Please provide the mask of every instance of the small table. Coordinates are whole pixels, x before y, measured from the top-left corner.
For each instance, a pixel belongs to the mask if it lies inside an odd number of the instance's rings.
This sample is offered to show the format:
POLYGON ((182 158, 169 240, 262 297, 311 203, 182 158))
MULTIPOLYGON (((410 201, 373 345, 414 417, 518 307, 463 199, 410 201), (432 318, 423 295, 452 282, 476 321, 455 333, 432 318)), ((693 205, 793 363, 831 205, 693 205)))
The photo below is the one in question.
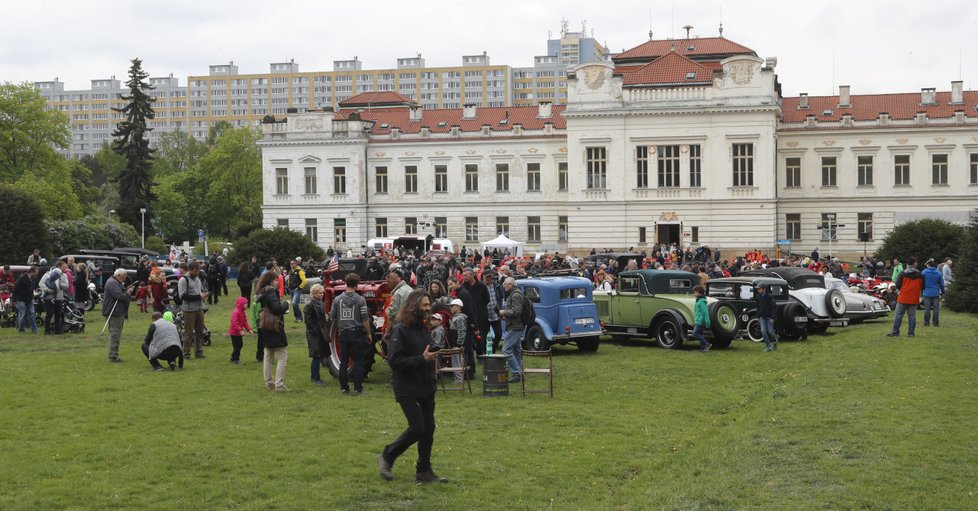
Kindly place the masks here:
POLYGON ((482 355, 478 357, 483 360, 484 365, 483 370, 483 393, 484 397, 503 397, 508 396, 509 385, 508 380, 508 370, 506 364, 511 355, 501 354, 495 354, 491 355, 482 355))

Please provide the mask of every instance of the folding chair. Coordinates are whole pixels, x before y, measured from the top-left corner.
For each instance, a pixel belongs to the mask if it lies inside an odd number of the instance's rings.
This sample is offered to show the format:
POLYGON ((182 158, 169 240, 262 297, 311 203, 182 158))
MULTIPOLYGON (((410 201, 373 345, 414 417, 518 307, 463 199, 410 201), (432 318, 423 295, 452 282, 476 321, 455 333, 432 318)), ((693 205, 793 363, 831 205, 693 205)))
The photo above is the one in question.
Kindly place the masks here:
POLYGON ((525 397, 526 394, 532 394, 536 393, 543 394, 548 394, 551 399, 553 396, 553 372, 552 351, 549 349, 545 351, 533 351, 523 350, 520 362, 521 372, 521 397, 525 397), (529 375, 535 374, 545 375, 547 380, 547 388, 532 388, 528 389, 526 383, 529 375), (540 366, 528 367, 524 364, 527 358, 546 358, 546 365, 541 367, 540 366))
POLYGON ((463 396, 465 395, 465 389, 467 384, 469 393, 472 394, 471 380, 464 377, 469 368, 466 364, 463 348, 444 348, 438 352, 436 359, 436 376, 440 383, 441 389, 444 395, 448 391, 460 391, 463 396), (455 377, 461 377, 461 383, 456 386, 445 387, 445 377, 450 375, 453 379, 453 385, 455 377), (461 366, 453 366, 453 356, 458 356, 461 361, 461 366))

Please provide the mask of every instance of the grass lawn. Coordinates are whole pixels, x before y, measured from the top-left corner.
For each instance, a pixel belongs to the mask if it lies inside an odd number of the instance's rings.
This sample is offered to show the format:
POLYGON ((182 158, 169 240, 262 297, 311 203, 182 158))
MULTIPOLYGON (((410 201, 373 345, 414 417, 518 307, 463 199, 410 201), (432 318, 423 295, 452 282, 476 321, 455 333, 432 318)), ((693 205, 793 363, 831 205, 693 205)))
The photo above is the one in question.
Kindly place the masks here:
POLYGON ((342 396, 333 380, 324 389, 311 384, 303 330, 287 316, 290 342, 287 382, 293 391, 275 394, 263 388, 260 364, 254 361, 254 337, 246 337, 242 366, 229 365, 230 343, 226 333, 232 299, 225 299, 206 316, 215 339, 204 360, 189 360, 183 372, 151 372, 139 349, 149 317, 132 311, 123 336, 122 364, 108 364, 98 313, 92 313, 86 334, 55 337, 19 336, 13 328, 0 331, 0 510, 77 509, 501 509, 977 509, 978 503, 973 477, 978 459, 978 385, 978 317, 944 312, 941 329, 924 328, 919 313, 917 337, 886 338, 890 321, 869 322, 782 345, 776 353, 761 353, 763 345, 737 340, 730 349, 700 355, 693 345, 679 351, 662 350, 645 341, 604 342, 597 353, 584 354, 571 347, 556 348, 555 399, 538 396, 483 399, 478 385, 475 397, 437 396, 434 468, 450 485, 415 486, 412 448, 394 466, 394 482, 381 481, 376 472, 376 454, 406 426, 388 385, 388 367, 378 362, 362 397, 342 396))

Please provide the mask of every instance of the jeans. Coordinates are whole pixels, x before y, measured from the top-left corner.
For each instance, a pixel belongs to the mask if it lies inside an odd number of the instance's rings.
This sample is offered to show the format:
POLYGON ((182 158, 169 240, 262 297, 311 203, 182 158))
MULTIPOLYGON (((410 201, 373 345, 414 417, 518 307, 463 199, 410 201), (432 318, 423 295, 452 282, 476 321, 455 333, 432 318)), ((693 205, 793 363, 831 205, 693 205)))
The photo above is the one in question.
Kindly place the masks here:
POLYGON ((16 301, 17 313, 17 324, 20 332, 24 332, 26 327, 29 325, 31 329, 32 333, 36 333, 38 328, 36 324, 33 301, 28 301, 26 302, 16 301))
POLYGON ((320 374, 321 363, 320 358, 314 356, 311 360, 311 381, 316 382, 321 381, 321 372, 320 374))
POLYGON ((274 348, 265 348, 263 360, 263 375, 266 386, 270 388, 281 389, 285 389, 284 379, 288 355, 287 351, 287 347, 278 347, 274 348), (276 363, 274 381, 272 378, 272 364, 276 363))
POLYGON ((240 360, 240 353, 243 346, 243 341, 241 335, 232 335, 230 336, 232 347, 232 353, 230 357, 230 361, 236 362, 240 360))
POLYGON ((905 304, 897 302, 895 316, 892 330, 891 332, 894 336, 899 335, 899 331, 904 314, 908 312, 908 335, 913 335, 914 333, 916 322, 916 313, 917 305, 913 304, 905 304))
POLYGON ((44 300, 45 309, 44 330, 44 334, 60 334, 64 333, 63 325, 64 317, 64 300, 44 300))
POLYGON ((924 325, 927 326, 931 323, 931 311, 933 310, 933 326, 939 326, 940 302, 941 297, 939 295, 935 297, 923 297, 924 325))
POLYGON ((354 389, 358 392, 362 391, 362 385, 364 370, 364 354, 368 346, 365 339, 352 330, 344 330, 339 333, 340 338, 339 353, 339 381, 341 389, 347 391, 349 390, 349 361, 352 353, 353 363, 352 376, 354 384, 354 389))
POLYGON ((692 339, 696 340, 700 342, 700 349, 702 350, 711 345, 712 344, 708 342, 703 334, 704 330, 704 325, 695 324, 691 334, 692 339))
POLYGON ((416 464, 416 471, 421 472, 431 469, 431 455, 433 443, 433 437, 436 427, 434 415, 435 403, 434 398, 427 400, 402 399, 398 401, 409 427, 393 442, 385 447, 382 453, 383 458, 391 464, 414 443, 418 444, 418 458, 416 464))
POLYGON ((774 318, 759 318, 761 331, 763 338, 766 347, 770 348, 774 343, 775 345, 778 341, 775 330, 774 322, 774 318))
POLYGON ((515 376, 520 374, 520 360, 522 352, 522 341, 525 329, 521 328, 517 330, 507 330, 503 339, 502 353, 510 356, 507 360, 507 365, 511 373, 515 376))
POLYGON ((297 322, 301 322, 303 319, 301 309, 300 307, 301 289, 296 289, 291 292, 293 311, 294 315, 297 322))

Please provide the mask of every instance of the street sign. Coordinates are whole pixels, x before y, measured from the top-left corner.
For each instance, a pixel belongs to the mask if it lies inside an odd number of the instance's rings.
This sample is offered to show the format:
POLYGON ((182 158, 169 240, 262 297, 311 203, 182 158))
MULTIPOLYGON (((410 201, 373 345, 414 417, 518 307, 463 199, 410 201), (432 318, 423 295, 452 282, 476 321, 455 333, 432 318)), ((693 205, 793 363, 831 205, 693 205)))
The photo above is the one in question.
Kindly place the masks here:
POLYGON ((781 239, 783 240, 778 240, 777 239, 776 244, 783 245, 787 245, 791 244, 791 241, 786 239, 781 239))
POLYGON ((201 230, 198 230, 197 236, 199 240, 203 240, 205 236, 205 232, 203 229, 199 229, 201 230))

